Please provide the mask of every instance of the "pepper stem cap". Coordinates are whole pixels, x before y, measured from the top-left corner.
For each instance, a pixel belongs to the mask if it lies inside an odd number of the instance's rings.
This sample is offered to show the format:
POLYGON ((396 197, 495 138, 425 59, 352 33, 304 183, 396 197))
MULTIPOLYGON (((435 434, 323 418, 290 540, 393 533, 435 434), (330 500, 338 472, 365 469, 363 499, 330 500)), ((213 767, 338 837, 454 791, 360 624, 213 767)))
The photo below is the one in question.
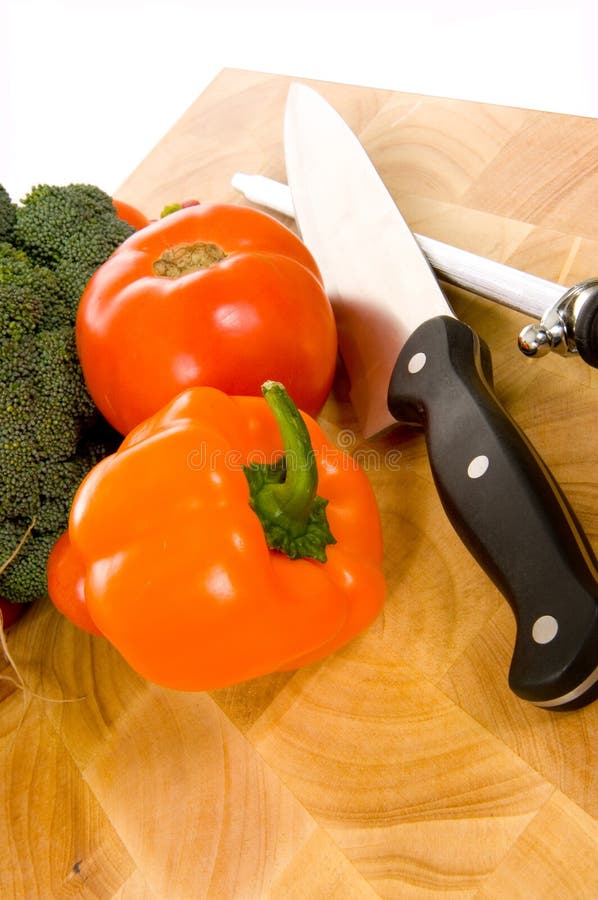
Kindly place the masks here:
POLYGON ((269 548, 284 552, 290 559, 311 558, 326 563, 326 546, 336 542, 328 523, 326 508, 328 501, 317 494, 318 482, 318 469, 308 429, 299 411, 281 383, 267 380, 262 386, 262 393, 277 422, 283 443, 283 456, 273 464, 251 463, 243 468, 250 488, 250 505, 260 520, 269 548))

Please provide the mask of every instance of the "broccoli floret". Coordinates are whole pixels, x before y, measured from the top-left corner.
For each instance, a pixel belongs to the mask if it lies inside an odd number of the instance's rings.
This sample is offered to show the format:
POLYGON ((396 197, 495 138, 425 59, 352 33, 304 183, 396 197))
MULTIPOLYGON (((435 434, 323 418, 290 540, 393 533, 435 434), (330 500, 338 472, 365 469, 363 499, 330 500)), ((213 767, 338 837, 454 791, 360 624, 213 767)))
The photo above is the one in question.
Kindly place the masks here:
MULTIPOLYGON (((57 537, 55 532, 38 531, 35 527, 27 537, 21 550, 14 561, 8 565, 0 577, 0 595, 12 602, 26 603, 43 596, 47 591, 47 583, 46 568, 48 557, 57 537)), ((3 559, 8 559, 18 546, 29 528, 30 522, 26 520, 8 520, 0 523, 0 553, 3 559)))
MULTIPOLYGON (((23 517, 32 518, 39 509, 38 473, 39 469, 33 444, 23 436, 17 436, 8 441, 4 442, 0 448, 0 471, 3 481, 0 502, 0 519, 8 520, 23 517)), ((0 556, 2 562, 9 556, 10 552, 0 556)))
MULTIPOLYGON (((0 386, 12 384, 17 379, 28 377, 34 371, 36 363, 36 333, 27 333, 16 338, 11 335, 7 338, 0 336, 0 386)), ((0 292, 0 310, 2 306, 1 291, 0 292)))
POLYGON ((4 187, 0 184, 0 241, 10 241, 12 238, 16 221, 16 205, 12 201, 8 193, 4 187))
MULTIPOLYGON (((88 281, 96 270, 112 253, 121 242, 123 238, 119 236, 122 230, 120 226, 107 232, 103 230, 91 233, 89 230, 77 232, 64 242, 61 260, 56 265, 54 270, 57 280, 66 302, 76 309, 88 281)), ((129 233, 132 229, 124 223, 122 223, 129 233)))
POLYGON ((67 452, 69 440, 62 441, 53 429, 64 427, 66 420, 63 413, 43 418, 43 427, 35 420, 35 439, 24 433, 0 446, 0 563, 10 559, 31 522, 33 527, 24 545, 15 558, 0 574, 0 596, 15 602, 28 602, 44 595, 47 591, 46 566, 48 555, 54 543, 67 526, 70 509, 76 490, 88 471, 103 457, 115 451, 122 439, 96 412, 95 430, 89 422, 88 427, 95 432, 92 446, 88 447, 85 435, 75 446, 71 456, 60 458, 67 452), (40 450, 39 439, 47 440, 47 446, 40 450))
POLYGON ((26 254, 5 242, 0 244, 0 338, 20 337, 24 333, 33 331, 38 327, 52 328, 63 324, 74 324, 76 311, 72 303, 66 301, 60 288, 56 275, 46 267, 35 265, 26 254))
POLYGON ((37 364, 33 380, 36 408, 34 418, 35 439, 40 459, 66 459, 74 454, 85 429, 94 415, 95 407, 87 391, 78 361, 73 328, 66 328, 41 332, 37 337, 37 364))
MULTIPOLYGON (((43 596, 47 591, 47 560, 54 543, 66 527, 71 506, 76 490, 88 471, 109 452, 114 452, 122 438, 103 420, 98 417, 86 438, 78 446, 76 455, 69 459, 41 462, 12 455, 13 480, 22 475, 31 482, 26 490, 21 489, 19 496, 27 502, 29 508, 21 507, 21 514, 0 518, 0 560, 4 561, 10 558, 33 522, 33 527, 19 553, 0 575, 0 595, 13 602, 28 602, 43 596)), ((4 475, 4 461, 0 449, 0 467, 4 475)))
POLYGON ((0 242, 0 283, 15 283, 26 286, 45 304, 54 304, 60 296, 60 289, 55 275, 46 267, 37 264, 22 250, 7 242, 0 242))
MULTIPOLYGON (((41 185, 33 188, 17 208, 14 232, 14 244, 24 249, 30 257, 39 263, 55 267, 63 258, 73 256, 68 246, 71 239, 85 232, 89 241, 103 239, 108 250, 101 258, 101 263, 127 237, 134 232, 133 228, 118 217, 110 196, 96 186, 84 184, 71 184, 64 186, 41 185)), ((89 269, 89 259, 84 259, 85 265, 89 269)))
POLYGON ((89 277, 134 230, 118 218, 109 196, 89 184, 64 187, 41 186, 34 189, 17 210, 11 242, 0 242, 0 596, 15 602, 29 602, 47 593, 46 564, 51 547, 67 526, 72 498, 85 475, 101 458, 115 451, 123 438, 105 421, 89 397, 77 355, 74 326, 78 304, 89 277), (25 534, 26 538, 18 553, 12 558, 25 534))
POLYGON ((34 332, 41 322, 43 315, 43 306, 37 297, 31 294, 29 290, 16 284, 4 284, 0 283, 0 340, 20 339, 23 335, 34 332))

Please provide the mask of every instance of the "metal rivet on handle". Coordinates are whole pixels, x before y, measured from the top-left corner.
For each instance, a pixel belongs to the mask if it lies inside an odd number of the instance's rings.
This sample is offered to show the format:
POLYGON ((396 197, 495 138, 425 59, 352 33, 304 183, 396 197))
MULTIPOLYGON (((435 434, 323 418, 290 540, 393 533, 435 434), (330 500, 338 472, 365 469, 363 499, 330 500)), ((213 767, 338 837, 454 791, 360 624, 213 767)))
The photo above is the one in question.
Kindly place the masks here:
POLYGON ((557 619, 551 615, 545 615, 538 618, 534 623, 532 629, 532 636, 534 641, 539 644, 546 644, 553 640, 557 633, 559 625, 557 619))
POLYGON ((418 352, 411 357, 408 363, 408 370, 410 374, 415 374, 423 369, 426 363, 427 359, 426 354, 422 352, 418 352))
POLYGON ((472 479, 478 478, 484 475, 488 468, 489 464, 489 460, 487 456, 483 455, 479 455, 472 459, 469 464, 467 470, 468 477, 472 479))

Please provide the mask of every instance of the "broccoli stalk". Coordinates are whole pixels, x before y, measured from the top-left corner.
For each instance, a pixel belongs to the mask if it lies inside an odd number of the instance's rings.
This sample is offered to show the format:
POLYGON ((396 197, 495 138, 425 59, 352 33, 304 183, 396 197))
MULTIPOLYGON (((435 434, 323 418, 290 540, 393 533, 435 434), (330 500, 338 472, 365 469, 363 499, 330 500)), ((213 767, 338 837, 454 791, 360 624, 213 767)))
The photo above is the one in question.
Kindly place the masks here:
POLYGON ((14 206, 8 197, 9 211, 5 216, 4 189, 0 187, 0 305, 0 596, 13 602, 30 602, 47 592, 46 565, 50 549, 67 526, 72 498, 85 475, 103 456, 114 451, 122 439, 101 416, 87 392, 76 350, 74 327, 79 300, 91 275, 134 229, 119 219, 108 195, 91 185, 43 186, 35 187, 20 205, 14 206))

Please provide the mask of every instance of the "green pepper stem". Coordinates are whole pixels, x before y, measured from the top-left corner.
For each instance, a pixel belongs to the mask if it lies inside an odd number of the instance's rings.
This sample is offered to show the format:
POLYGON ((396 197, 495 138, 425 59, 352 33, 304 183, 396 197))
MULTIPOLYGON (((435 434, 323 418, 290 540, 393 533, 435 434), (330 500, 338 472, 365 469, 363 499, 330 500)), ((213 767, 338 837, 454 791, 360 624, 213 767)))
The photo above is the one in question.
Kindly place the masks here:
POLYGON ((269 381, 262 386, 262 393, 276 420, 282 440, 284 454, 280 465, 248 465, 244 469, 250 488, 250 502, 262 525, 269 546, 285 553, 292 558, 312 557, 321 561, 326 561, 325 545, 335 542, 328 525, 325 508, 328 501, 318 496, 318 469, 308 429, 296 406, 281 383, 269 381))
POLYGON ((282 385, 278 382, 268 381, 262 387, 262 393, 276 420, 281 436, 284 450, 285 478, 282 483, 271 485, 271 493, 283 512, 293 521, 297 523, 298 531, 307 521, 318 487, 318 475, 316 462, 308 430, 297 408, 282 385))

